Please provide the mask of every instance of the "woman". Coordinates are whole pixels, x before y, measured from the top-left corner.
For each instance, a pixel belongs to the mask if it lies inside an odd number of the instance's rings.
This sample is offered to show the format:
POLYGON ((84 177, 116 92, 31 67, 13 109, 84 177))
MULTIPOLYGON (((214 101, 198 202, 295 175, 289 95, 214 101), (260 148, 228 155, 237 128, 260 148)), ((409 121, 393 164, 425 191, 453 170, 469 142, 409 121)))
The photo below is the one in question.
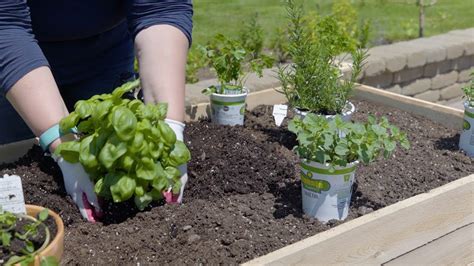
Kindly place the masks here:
MULTIPOLYGON (((187 50, 191 43, 192 21, 192 0, 89 0, 73 1, 51 0, 38 1, 32 0, 2 0, 0 4, 0 87, 4 94, 0 99, 0 145, 33 137, 39 137, 43 149, 53 152, 57 145, 71 137, 59 135, 58 122, 67 115, 76 101, 97 94, 109 92, 133 76, 134 53, 138 59, 145 102, 169 102, 167 121, 181 141, 183 137, 185 70, 187 50)), ((59 157, 55 159, 62 171, 66 190, 75 202, 84 218, 92 222, 101 211, 91 181, 80 164, 69 164, 59 157)), ((177 201, 181 202, 183 189, 187 179, 186 166, 181 166, 183 188, 177 201)))

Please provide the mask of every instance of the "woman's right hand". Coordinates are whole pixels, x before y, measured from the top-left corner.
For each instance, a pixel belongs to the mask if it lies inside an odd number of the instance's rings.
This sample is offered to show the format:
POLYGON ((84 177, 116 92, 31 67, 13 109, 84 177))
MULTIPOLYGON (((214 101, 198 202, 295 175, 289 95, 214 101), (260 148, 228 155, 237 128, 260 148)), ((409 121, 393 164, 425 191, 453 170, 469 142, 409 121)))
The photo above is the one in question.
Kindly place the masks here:
POLYGON ((94 191, 94 186, 89 176, 85 171, 83 167, 80 163, 69 163, 59 156, 53 155, 54 160, 56 161, 62 172, 65 188, 67 192, 75 203, 84 219, 90 222, 95 222, 96 218, 100 218, 102 215, 102 211, 99 204, 97 196, 94 191))

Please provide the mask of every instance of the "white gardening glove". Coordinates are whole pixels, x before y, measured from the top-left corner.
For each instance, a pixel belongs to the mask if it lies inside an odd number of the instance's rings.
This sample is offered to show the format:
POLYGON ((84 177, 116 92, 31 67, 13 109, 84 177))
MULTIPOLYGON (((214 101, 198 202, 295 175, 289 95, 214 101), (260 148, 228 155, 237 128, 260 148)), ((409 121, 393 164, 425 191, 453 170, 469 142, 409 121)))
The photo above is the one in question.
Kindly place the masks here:
POLYGON ((56 161, 62 172, 65 188, 67 192, 78 207, 83 218, 91 222, 95 222, 97 217, 101 217, 102 213, 97 196, 94 191, 94 186, 88 175, 80 163, 70 163, 66 161, 61 157, 56 155, 51 156, 56 161))
MULTIPOLYGON (((187 165, 183 164, 178 167, 178 169, 181 173, 181 187, 179 195, 172 195, 172 191, 165 192, 165 198, 167 203, 182 203, 184 189, 188 179, 187 169, 187 165)), ((165 121, 171 128, 174 132, 176 136, 176 140, 183 141, 183 134, 185 126, 185 124, 181 122, 169 119, 165 119, 165 121)))

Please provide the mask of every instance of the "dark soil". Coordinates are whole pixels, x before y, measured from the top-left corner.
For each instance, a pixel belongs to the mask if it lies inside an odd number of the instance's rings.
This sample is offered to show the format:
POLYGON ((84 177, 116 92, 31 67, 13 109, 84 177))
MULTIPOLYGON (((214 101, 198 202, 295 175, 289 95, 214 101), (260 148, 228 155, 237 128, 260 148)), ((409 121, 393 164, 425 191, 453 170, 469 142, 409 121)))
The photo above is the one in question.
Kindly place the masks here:
MULTIPOLYGON (((185 191, 184 205, 156 205, 139 214, 128 202, 118 206, 106 205, 107 216, 104 222, 92 224, 83 221, 70 198, 66 196, 60 172, 51 159, 43 156, 36 147, 15 164, 0 166, 0 174, 19 174, 23 179, 26 201, 30 203, 46 206, 60 213, 66 224, 64 263, 85 265, 98 264, 120 265, 125 264, 161 264, 165 263, 178 264, 234 264, 244 262, 335 226, 341 222, 321 223, 302 214, 301 197, 297 158, 291 150, 295 143, 295 137, 284 127, 274 127, 270 106, 260 106, 247 115, 245 127, 232 127, 216 126, 204 121, 189 123, 186 128, 186 138, 193 157, 188 167, 190 180, 185 191)), ((354 116, 354 120, 362 120, 369 113, 387 116, 391 122, 408 132, 412 147, 409 151, 397 151, 392 160, 380 160, 368 166, 359 166, 356 175, 357 181, 348 219, 353 219, 383 207, 450 182, 474 172, 474 161, 458 151, 459 134, 455 131, 406 112, 365 102, 355 102, 358 109, 354 116)))

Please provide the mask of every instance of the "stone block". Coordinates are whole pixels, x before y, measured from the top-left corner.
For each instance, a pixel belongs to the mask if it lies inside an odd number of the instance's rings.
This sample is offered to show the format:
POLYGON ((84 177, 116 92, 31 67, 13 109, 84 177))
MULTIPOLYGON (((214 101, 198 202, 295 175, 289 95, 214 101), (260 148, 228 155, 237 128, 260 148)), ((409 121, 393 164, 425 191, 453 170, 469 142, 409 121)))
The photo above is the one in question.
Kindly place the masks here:
POLYGON ((435 102, 439 100, 440 96, 440 91, 438 90, 431 90, 415 95, 414 98, 415 98, 431 102, 435 102))
POLYGON ((442 74, 450 72, 454 69, 454 60, 444 60, 446 61, 437 62, 428 64, 424 66, 424 71, 423 76, 426 77, 433 77, 439 74, 442 74))
POLYGON ((450 32, 446 34, 443 35, 445 35, 457 42, 462 44, 464 48, 464 55, 473 55, 474 53, 474 34, 472 34, 472 32, 465 31, 465 34, 457 34, 454 32, 450 32))
POLYGON ((426 39, 434 44, 436 44, 445 48, 446 48, 447 55, 447 59, 452 59, 457 58, 463 55, 465 50, 465 45, 469 44, 469 40, 466 40, 464 37, 456 35, 452 35, 442 34, 444 35, 439 35, 431 37, 426 39))
POLYGON ((454 98, 459 97, 463 95, 463 91, 462 90, 463 84, 459 83, 456 83, 440 90, 440 99, 443 100, 449 100, 454 98))
POLYGON ((401 70, 406 67, 407 61, 407 57, 408 53, 400 48, 395 44, 386 45, 378 46, 374 47, 369 50, 369 54, 375 56, 384 60, 386 69, 390 72, 396 72, 401 70))
POLYGON ((469 69, 463 70, 459 72, 457 81, 458 83, 467 82, 471 80, 471 76, 470 76, 473 71, 474 73, 474 67, 469 69))
POLYGON ((422 48, 426 56, 426 63, 440 62, 445 60, 447 57, 447 51, 445 47, 445 46, 435 43, 432 42, 426 38, 421 38, 409 41, 411 45, 417 46, 422 48))
POLYGON ((427 78, 423 79, 418 79, 411 83, 403 87, 402 88, 402 94, 405 95, 412 96, 427 91, 431 89, 431 79, 427 78))
POLYGON ((411 81, 423 76, 424 72, 424 67, 416 67, 418 68, 405 69, 401 71, 394 73, 393 82, 394 83, 403 83, 411 81))
POLYGON ((384 72, 385 70, 385 61, 381 58, 377 56, 373 55, 370 55, 367 59, 366 63, 364 66, 364 77, 371 77, 376 76, 384 72))
POLYGON ((390 72, 385 72, 381 74, 376 76, 367 76, 362 79, 362 83, 366 85, 371 86, 378 88, 385 88, 391 85, 392 83, 393 78, 393 74, 390 72))
POLYGON ((441 88, 446 87, 453 84, 457 82, 458 77, 458 73, 455 71, 454 71, 447 73, 438 75, 432 78, 431 88, 432 90, 436 90, 441 88))
POLYGON ((464 70, 470 68, 474 66, 474 55, 469 55, 471 56, 463 56, 459 58, 454 61, 454 65, 455 69, 460 70, 464 70))
POLYGON ((474 40, 474 28, 467 28, 469 29, 455 30, 451 31, 446 34, 456 35, 459 35, 467 37, 471 39, 472 40, 474 40))
POLYGON ((431 54, 427 52, 424 46, 425 45, 420 45, 419 43, 411 41, 403 41, 405 42, 400 42, 393 44, 393 48, 391 48, 400 53, 405 53, 407 58, 406 59, 406 63, 408 68, 413 68, 425 65, 427 61, 427 57, 431 54))
POLYGON ((385 61, 386 69, 391 72, 396 72, 401 70, 405 68, 407 60, 407 57, 402 54, 387 54, 385 58, 384 57, 385 61))

